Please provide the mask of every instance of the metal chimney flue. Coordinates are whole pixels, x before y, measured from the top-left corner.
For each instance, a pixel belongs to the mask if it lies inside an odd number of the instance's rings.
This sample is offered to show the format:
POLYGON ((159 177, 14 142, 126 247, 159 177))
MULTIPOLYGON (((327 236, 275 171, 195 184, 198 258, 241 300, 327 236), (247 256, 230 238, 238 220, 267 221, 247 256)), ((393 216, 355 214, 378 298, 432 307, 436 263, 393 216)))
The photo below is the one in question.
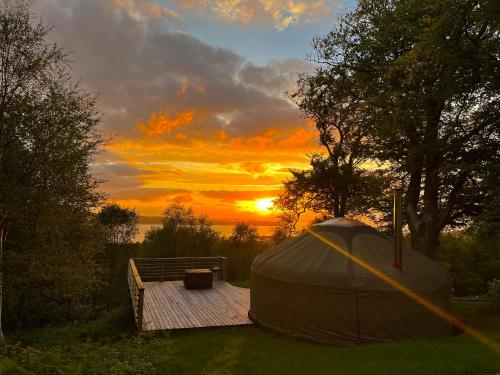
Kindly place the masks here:
POLYGON ((394 244, 394 260, 393 267, 397 269, 402 270, 403 269, 402 258, 402 189, 393 189, 393 222, 394 244))

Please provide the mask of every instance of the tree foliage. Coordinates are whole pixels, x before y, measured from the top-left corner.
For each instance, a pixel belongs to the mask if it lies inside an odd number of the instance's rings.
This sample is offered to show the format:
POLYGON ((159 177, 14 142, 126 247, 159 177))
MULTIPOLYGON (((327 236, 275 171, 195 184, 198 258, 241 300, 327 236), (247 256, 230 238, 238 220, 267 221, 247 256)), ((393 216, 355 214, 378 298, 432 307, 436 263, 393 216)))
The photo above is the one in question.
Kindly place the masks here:
POLYGON ((8 320, 17 324, 36 323, 37 319, 29 319, 22 311, 39 312, 41 322, 53 313, 54 320, 61 316, 54 312, 63 310, 66 318, 84 317, 93 297, 98 271, 94 264, 101 241, 91 211, 100 204, 101 196, 94 191, 98 183, 91 176, 89 165, 103 141, 97 129, 101 117, 95 108, 95 97, 82 90, 71 78, 70 64, 66 53, 56 45, 49 44, 46 40, 50 27, 37 21, 29 12, 29 2, 4 0, 0 12, 0 233, 1 237, 0 258, 5 260, 5 265, 0 264, 0 270, 11 276, 5 282, 8 320))
POLYGON ((96 215, 96 221, 102 229, 102 234, 106 243, 99 255, 98 263, 102 273, 100 280, 99 290, 97 303, 107 310, 117 306, 127 300, 128 294, 126 281, 122 276, 127 273, 128 260, 137 255, 138 248, 138 244, 134 243, 136 234, 138 233, 138 220, 139 216, 135 210, 121 207, 113 203, 109 203, 104 205, 96 215))
POLYGON ((175 202, 168 206, 164 211, 161 228, 152 228, 146 234, 143 244, 143 251, 146 256, 151 257, 203 256, 209 256, 214 254, 214 248, 218 235, 206 218, 202 217, 196 218, 191 208, 185 207, 180 202, 175 202))
POLYGON ((258 238, 258 232, 256 227, 246 223, 240 222, 234 226, 232 235, 229 237, 232 241, 240 243, 250 243, 255 242, 258 238))
POLYGON ((174 202, 165 209, 161 228, 152 228, 147 232, 139 254, 142 257, 180 257, 213 256, 223 256, 227 258, 228 273, 227 275, 230 280, 248 280, 250 276, 250 268, 255 256, 269 247, 272 243, 258 239, 257 228, 245 223, 238 223, 234 226, 232 235, 227 238, 222 236, 214 230, 208 219, 204 216, 196 217, 191 208, 183 206, 180 202, 174 202))
POLYGON ((136 211, 132 209, 123 208, 116 204, 105 204, 100 210, 97 215, 97 220, 105 229, 108 242, 113 245, 128 244, 132 243, 138 232, 138 221, 139 217, 136 211))
POLYGON ((318 153, 311 155, 310 160, 311 169, 302 170, 290 170, 292 177, 283 182, 284 191, 275 202, 276 206, 285 211, 286 215, 283 219, 287 221, 294 217, 292 228, 295 227, 302 214, 308 211, 312 211, 325 218, 363 215, 378 220, 381 224, 386 220, 385 216, 379 213, 386 211, 388 203, 387 198, 391 180, 385 171, 371 171, 367 169, 346 164, 335 166, 330 157, 318 153))
MULTIPOLYGON (((439 242, 439 235, 444 228, 464 225, 483 209, 486 192, 481 182, 499 153, 500 59, 499 9, 495 1, 443 0, 361 0, 353 11, 340 17, 338 25, 327 35, 314 41, 315 59, 320 65, 315 75, 321 77, 330 92, 341 93, 335 100, 339 107, 351 103, 352 95, 344 94, 346 81, 362 105, 363 121, 357 125, 369 140, 368 156, 389 166, 393 174, 405 184, 405 214, 410 229, 413 248, 433 257, 439 242)), ((315 87, 312 94, 315 98, 322 89, 315 87)))
POLYGON ((297 221, 301 214, 308 210, 324 215, 339 217, 347 215, 354 216, 361 213, 366 215, 380 208, 380 198, 387 187, 389 180, 382 170, 375 172, 367 168, 367 163, 372 155, 373 144, 372 129, 368 120, 370 108, 366 104, 362 92, 348 74, 336 74, 334 85, 328 69, 318 68, 314 74, 301 77, 298 82, 298 89, 292 96, 306 117, 313 121, 319 133, 319 141, 325 150, 325 154, 317 153, 310 155, 310 170, 291 170, 292 177, 284 182, 284 192, 276 202, 279 207, 296 215, 297 221))

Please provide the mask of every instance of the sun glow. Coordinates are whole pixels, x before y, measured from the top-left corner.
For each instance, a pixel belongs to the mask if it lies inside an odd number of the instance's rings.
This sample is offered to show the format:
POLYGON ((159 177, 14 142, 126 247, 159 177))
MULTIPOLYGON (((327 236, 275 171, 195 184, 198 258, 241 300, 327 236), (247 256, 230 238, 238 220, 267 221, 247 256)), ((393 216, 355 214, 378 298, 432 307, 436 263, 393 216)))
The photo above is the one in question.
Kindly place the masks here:
POLYGON ((236 201, 237 208, 244 211, 257 213, 261 215, 269 215, 273 213, 274 199, 277 199, 274 197, 268 197, 264 198, 261 198, 253 200, 244 200, 236 201))
POLYGON ((255 201, 255 206, 258 211, 265 212, 270 212, 274 204, 273 202, 274 198, 263 198, 255 201))

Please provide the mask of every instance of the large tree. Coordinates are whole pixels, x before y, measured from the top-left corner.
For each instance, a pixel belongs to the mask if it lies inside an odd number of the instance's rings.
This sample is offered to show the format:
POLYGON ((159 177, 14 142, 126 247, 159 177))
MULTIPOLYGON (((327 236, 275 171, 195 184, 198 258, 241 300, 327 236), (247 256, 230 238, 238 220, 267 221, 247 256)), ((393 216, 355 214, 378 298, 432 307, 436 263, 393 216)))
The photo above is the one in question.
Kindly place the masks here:
MULTIPOLYGON (((22 227, 30 241, 37 234, 41 213, 50 211, 56 215, 81 218, 80 223, 86 222, 89 212, 98 204, 100 197, 94 190, 96 183, 89 172, 89 165, 102 140, 97 130, 99 116, 95 109, 94 97, 81 90, 70 76, 70 65, 66 53, 60 48, 45 41, 50 27, 39 22, 30 14, 28 2, 3 0, 0 6, 0 260, 4 256, 3 251, 16 251, 9 243, 9 230, 22 227)), ((3 265, 0 261, 0 297, 2 301, 2 283, 3 265)), ((0 345, 4 343, 0 325, 0 345)), ((35 244, 30 250, 37 249, 35 244)))
POLYGON ((499 8, 496 1, 482 0, 361 0, 353 11, 340 17, 338 25, 327 35, 314 41, 315 59, 320 65, 319 74, 325 76, 332 91, 343 91, 346 76, 366 107, 366 116, 362 126, 372 140, 371 157, 388 165, 396 176, 402 180, 405 190, 405 211, 413 248, 433 258, 439 242, 439 235, 444 228, 465 224, 483 209, 485 193, 481 181, 492 160, 499 156, 500 56, 499 8))
POLYGON ((313 121, 319 134, 319 142, 325 152, 310 155, 310 168, 306 170, 291 170, 292 177, 284 182, 284 191, 276 202, 278 207, 294 215, 297 222, 303 212, 312 211, 325 216, 342 217, 348 215, 355 216, 359 214, 369 215, 374 214, 382 208, 384 192, 388 185, 389 179, 383 170, 374 171, 368 164, 373 153, 373 139, 370 118, 370 107, 366 105, 363 91, 358 87, 352 77, 346 74, 337 74, 332 77, 330 70, 320 67, 311 75, 303 75, 298 82, 298 89, 292 96, 306 117, 313 121))

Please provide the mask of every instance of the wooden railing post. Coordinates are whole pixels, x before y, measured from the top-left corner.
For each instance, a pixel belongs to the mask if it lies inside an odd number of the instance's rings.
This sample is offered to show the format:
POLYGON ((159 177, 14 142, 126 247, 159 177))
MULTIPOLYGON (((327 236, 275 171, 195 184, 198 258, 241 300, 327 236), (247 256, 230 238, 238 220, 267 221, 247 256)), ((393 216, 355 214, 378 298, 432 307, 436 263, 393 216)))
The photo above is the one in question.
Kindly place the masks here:
POLYGON ((227 258, 225 257, 220 257, 221 262, 222 274, 222 280, 226 281, 227 279, 227 258))
POLYGON ((143 321, 144 299, 144 285, 142 281, 138 271, 134 260, 130 258, 129 263, 129 269, 128 276, 129 288, 132 302, 132 306, 134 311, 134 315, 138 329, 143 331, 143 321))
POLYGON ((138 299, 137 324, 138 328, 141 332, 143 329, 143 320, 144 300, 144 288, 138 290, 138 299))

